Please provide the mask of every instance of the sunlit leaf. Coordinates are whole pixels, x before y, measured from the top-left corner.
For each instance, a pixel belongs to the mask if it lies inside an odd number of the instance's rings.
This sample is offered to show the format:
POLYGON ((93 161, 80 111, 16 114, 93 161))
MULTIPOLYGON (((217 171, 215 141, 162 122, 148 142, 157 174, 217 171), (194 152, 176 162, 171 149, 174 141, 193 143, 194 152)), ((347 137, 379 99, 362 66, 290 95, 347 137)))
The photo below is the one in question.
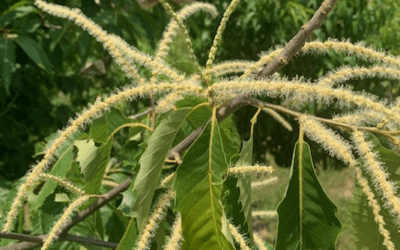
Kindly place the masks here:
POLYGON ((313 250, 319 249, 330 250, 334 250, 338 235, 341 230, 341 224, 335 216, 337 209, 333 203, 327 196, 321 186, 315 174, 311 156, 310 149, 307 143, 300 139, 295 146, 289 184, 284 197, 277 209, 279 218, 278 221, 278 229, 276 243, 276 250, 308 249, 313 250))
POLYGON ((183 163, 178 167, 177 176, 174 187, 176 191, 176 209, 181 213, 182 219, 182 230, 184 241, 181 249, 234 249, 232 242, 224 229, 226 226, 226 217, 222 209, 221 194, 223 180, 222 176, 223 172, 227 170, 228 166, 222 146, 222 140, 218 124, 214 123, 214 129, 211 129, 211 123, 209 123, 201 135, 197 138, 183 158, 183 163))
MULTIPOLYGON (((352 206, 352 218, 354 225, 357 249, 367 249, 382 250, 387 249, 385 245, 383 245, 383 237, 379 232, 378 224, 375 222, 372 210, 368 203, 367 197, 366 197, 358 183, 356 183, 356 187, 353 194, 354 199, 352 206)), ((393 181, 398 186, 400 186, 400 156, 391 150, 383 147, 379 140, 373 135, 369 133, 369 141, 373 144, 374 150, 379 156, 379 160, 384 164, 389 175, 389 180, 393 181)), ((391 240, 397 248, 395 249, 400 249, 400 233, 399 228, 393 221, 393 216, 391 216, 389 210, 386 208, 385 203, 380 194, 376 189, 370 177, 362 167, 361 168, 364 176, 368 181, 370 185, 369 185, 375 196, 381 209, 380 214, 383 218, 386 224, 385 227, 390 233, 391 240)), ((400 191, 397 191, 397 195, 399 195, 400 191)))
POLYGON ((144 224, 146 223, 154 194, 155 189, 158 184, 158 180, 161 174, 162 166, 174 139, 183 121, 192 109, 190 108, 183 108, 172 112, 162 120, 150 137, 147 142, 148 146, 139 161, 140 165, 140 169, 136 177, 134 184, 134 189, 137 193, 137 200, 133 208, 136 213, 139 232, 142 229, 144 224))
POLYGON ((95 146, 94 140, 76 140, 75 145, 78 149, 77 161, 78 161, 82 172, 84 177, 84 189, 86 193, 91 194, 96 194, 99 190, 104 176, 104 172, 108 163, 110 156, 112 143, 112 139, 107 143, 102 145, 99 147, 95 146))

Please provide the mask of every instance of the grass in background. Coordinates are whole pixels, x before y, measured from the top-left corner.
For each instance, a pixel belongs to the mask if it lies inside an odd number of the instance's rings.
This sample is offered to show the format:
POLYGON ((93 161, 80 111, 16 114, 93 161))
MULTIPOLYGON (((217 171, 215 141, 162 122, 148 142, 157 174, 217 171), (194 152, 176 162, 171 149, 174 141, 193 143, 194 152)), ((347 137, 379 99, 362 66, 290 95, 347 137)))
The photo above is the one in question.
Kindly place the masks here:
MULTIPOLYGON (((343 170, 321 170, 317 176, 329 198, 334 202, 338 209, 337 217, 341 221, 343 233, 339 237, 336 249, 341 250, 351 250, 356 249, 355 242, 352 231, 351 208, 352 195, 354 186, 354 172, 350 169, 345 169, 343 170)), ((253 211, 258 210, 275 210, 282 199, 285 193, 289 178, 290 170, 288 169, 277 167, 273 176, 278 177, 278 181, 270 185, 258 190, 253 190, 253 211)), ((255 219, 253 222, 253 226, 258 234, 266 241, 271 244, 274 244, 275 240, 277 225, 277 219, 255 219)), ((270 176, 259 178, 260 181, 264 178, 270 178, 270 176)))

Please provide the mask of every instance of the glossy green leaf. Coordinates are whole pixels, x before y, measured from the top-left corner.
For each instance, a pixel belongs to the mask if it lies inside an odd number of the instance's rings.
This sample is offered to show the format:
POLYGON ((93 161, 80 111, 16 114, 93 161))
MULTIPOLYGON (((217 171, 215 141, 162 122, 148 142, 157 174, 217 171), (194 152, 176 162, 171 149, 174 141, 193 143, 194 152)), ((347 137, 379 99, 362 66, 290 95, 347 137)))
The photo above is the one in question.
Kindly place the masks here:
POLYGON ((296 144, 291 169, 290 180, 284 197, 277 209, 279 218, 278 221, 278 229, 276 243, 276 250, 295 250, 293 249, 312 250, 320 249, 329 250, 334 250, 338 235, 341 230, 341 224, 335 216, 337 209, 333 203, 327 196, 321 186, 315 174, 309 146, 306 142, 299 140, 296 144))
MULTIPOLYGON (((352 218, 354 225, 357 249, 368 249, 381 250, 388 249, 383 244, 383 238, 379 231, 378 224, 375 222, 373 213, 368 203, 367 197, 366 197, 358 183, 356 181, 356 187, 353 194, 352 214, 352 218)), ((379 155, 379 159, 386 167, 390 180, 400 187, 400 156, 391 150, 383 147, 379 140, 374 135, 370 134, 369 136, 369 140, 373 145, 374 151, 379 155)), ((395 224, 393 218, 390 214, 389 210, 385 207, 385 204, 379 191, 376 190, 370 177, 362 167, 361 168, 364 176, 368 181, 381 209, 380 214, 386 223, 385 228, 389 231, 391 239, 395 246, 395 249, 400 249, 400 233, 399 228, 395 224)), ((399 189, 396 195, 400 194, 399 189)))
POLYGON ((227 220, 222 208, 221 195, 223 179, 222 174, 226 171, 228 167, 222 145, 223 144, 218 124, 216 122, 212 131, 210 122, 206 127, 201 135, 197 138, 183 158, 183 163, 177 168, 177 177, 175 181, 174 188, 176 191, 176 208, 180 213, 182 217, 182 232, 184 241, 181 249, 194 249, 213 250, 218 249, 223 250, 234 249, 230 236, 226 231, 227 220))
POLYGON ((34 40, 27 36, 19 36, 18 38, 14 40, 24 51, 32 61, 34 61, 40 68, 45 69, 47 73, 51 74, 52 72, 52 65, 45 52, 41 46, 34 40))
MULTIPOLYGON (((50 174, 57 176, 61 178, 65 176, 68 170, 72 163, 73 159, 73 147, 71 146, 60 155, 57 161, 52 168, 50 174)), ((35 210, 40 208, 43 204, 46 198, 51 194, 52 194, 57 186, 57 184, 53 182, 49 181, 47 181, 41 190, 36 199, 35 203, 34 203, 32 208, 35 210)))
POLYGON ((11 82, 12 76, 13 70, 14 72, 15 60, 15 45, 11 40, 7 39, 0 39, 0 76, 2 77, 5 90, 7 94, 10 94, 9 89, 11 82))
POLYGON ((148 140, 147 144, 148 146, 139 161, 140 165, 140 169, 136 177, 134 184, 134 189, 137 193, 137 200, 133 208, 136 213, 137 221, 139 230, 140 232, 147 221, 156 186, 158 185, 158 180, 160 177, 163 163, 166 157, 174 139, 182 123, 185 119, 192 109, 190 108, 182 108, 174 111, 167 115, 156 128, 148 140))
POLYGON ((111 139, 108 143, 102 145, 99 147, 95 146, 94 140, 76 140, 75 145, 78 149, 77 160, 79 164, 84 177, 84 189, 86 193, 91 194, 97 194, 99 190, 104 176, 104 172, 109 161, 111 151, 112 141, 111 139))
POLYGON ((132 217, 124 234, 116 249, 117 250, 133 249, 132 248, 133 245, 134 247, 138 235, 136 221, 135 217, 132 217))

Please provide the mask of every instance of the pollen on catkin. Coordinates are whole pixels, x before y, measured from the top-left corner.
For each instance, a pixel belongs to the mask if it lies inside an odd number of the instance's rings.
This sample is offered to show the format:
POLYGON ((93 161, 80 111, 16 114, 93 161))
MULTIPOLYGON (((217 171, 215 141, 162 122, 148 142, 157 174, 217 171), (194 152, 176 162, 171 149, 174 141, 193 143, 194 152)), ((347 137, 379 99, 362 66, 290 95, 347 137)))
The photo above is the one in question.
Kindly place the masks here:
POLYGON ((398 187, 392 182, 388 181, 388 173, 385 171, 383 163, 378 160, 379 158, 377 154, 373 152, 373 147, 371 143, 366 141, 364 133, 356 130, 353 134, 353 140, 359 153, 363 159, 363 165, 367 172, 371 175, 374 185, 381 195, 383 196, 385 203, 389 210, 395 218, 396 225, 400 225, 400 198, 396 195, 396 191, 398 187))
MULTIPOLYGON (((156 54, 156 60, 160 60, 164 58, 167 54, 170 48, 170 44, 173 40, 179 27, 179 25, 173 18, 169 23, 158 46, 158 50, 156 54)), ((177 14, 177 18, 182 21, 186 19, 193 14, 201 10, 210 13, 214 17, 218 15, 216 8, 212 4, 197 2, 184 6, 177 14)))
POLYGON ((276 218, 277 216, 277 212, 275 211, 252 211, 252 217, 263 218, 276 218))
POLYGON ((7 221, 2 231, 9 232, 12 228, 13 224, 25 198, 26 193, 29 188, 33 187, 38 179, 40 174, 44 172, 53 162, 56 156, 57 149, 63 145, 67 140, 71 136, 78 131, 80 127, 84 126, 92 119, 99 116, 103 111, 108 109, 112 106, 116 105, 125 100, 131 100, 149 93, 149 92, 156 93, 162 93, 174 90, 181 90, 189 94, 189 93, 197 95, 203 92, 201 87, 191 84, 186 84, 162 83, 157 85, 157 84, 134 87, 126 89, 110 96, 92 106, 72 121, 69 126, 65 129, 47 150, 42 160, 35 166, 31 170, 27 177, 26 182, 21 185, 15 198, 11 206, 10 212, 7 215, 7 221))
POLYGON ((330 87, 295 81, 290 81, 283 79, 274 79, 270 81, 259 80, 259 81, 254 80, 238 81, 233 80, 229 81, 222 81, 214 84, 207 89, 208 92, 211 92, 217 95, 224 93, 240 94, 265 95, 272 97, 280 96, 283 97, 289 97, 290 95, 299 94, 305 99, 305 102, 311 100, 321 101, 329 104, 333 99, 339 100, 339 104, 344 107, 350 107, 353 105, 374 110, 385 114, 388 119, 400 123, 400 113, 394 111, 388 108, 382 103, 376 102, 372 96, 368 96, 364 94, 358 94, 348 89, 342 88, 334 89, 330 87))
POLYGON ((216 35, 214 39, 213 44, 209 52, 208 59, 206 63, 206 69, 210 69, 212 65, 215 58, 218 47, 218 45, 222 37, 222 34, 226 26, 227 21, 228 21, 230 16, 235 9, 240 0, 232 0, 225 12, 218 28, 217 31, 216 35))
POLYGON ((356 172, 356 177, 358 182, 361 187, 363 192, 366 196, 368 201, 369 206, 371 207, 374 215, 374 219, 377 224, 378 224, 378 228, 380 233, 383 237, 383 243, 387 248, 389 250, 395 250, 395 247, 392 241, 390 236, 390 232, 385 228, 386 223, 385 223, 384 219, 380 213, 381 209, 376 199, 374 194, 371 190, 369 186, 368 182, 362 175, 361 169, 355 168, 356 172))
POLYGON ((158 104, 156 108, 156 113, 164 113, 169 111, 175 108, 175 106, 174 104, 178 101, 183 99, 184 98, 182 94, 182 92, 176 91, 173 92, 168 94, 164 97, 158 101, 158 104))
POLYGON ((56 176, 49 174, 42 173, 38 176, 43 179, 52 181, 67 189, 68 190, 73 193, 80 195, 80 196, 85 195, 85 192, 83 190, 76 186, 72 183, 57 176, 56 176))
POLYGON ((327 151, 332 155, 342 160, 346 163, 352 166, 356 165, 356 161, 353 157, 350 144, 344 141, 345 140, 333 131, 334 130, 329 129, 315 119, 313 116, 303 115, 299 118, 299 122, 302 126, 308 138, 318 143, 327 151))
POLYGON ((136 250, 145 250, 149 249, 150 245, 150 240, 155 231, 156 230, 161 219, 165 216, 166 210, 170 205, 174 195, 173 191, 168 191, 161 196, 155 204, 153 208, 153 212, 151 213, 150 218, 148 222, 144 228, 142 233, 140 236, 139 240, 136 245, 136 250))
POLYGON ((180 249, 180 245, 182 237, 182 231, 181 220, 181 216, 178 214, 176 217, 176 218, 171 230, 171 235, 168 242, 164 247, 163 249, 166 250, 175 250, 180 249))
POLYGON ((174 172, 168 175, 161 181, 160 186, 160 187, 164 188, 168 188, 172 185, 174 180, 175 180, 176 176, 176 172, 174 172))
POLYGON ((231 233, 236 242, 238 243, 241 249, 246 250, 250 250, 246 242, 246 238, 242 235, 241 235, 239 231, 233 224, 229 223, 229 230, 231 233))
POLYGON ((235 74, 244 72, 247 68, 251 66, 252 62, 247 61, 243 60, 235 60, 233 61, 227 61, 217 64, 213 65, 211 68, 206 70, 206 74, 211 74, 217 76, 215 77, 220 77, 227 74, 235 74))
POLYGON ((233 175, 237 175, 256 174, 269 174, 273 173, 275 169, 274 167, 268 166, 255 165, 253 166, 237 166, 229 168, 229 174, 233 175))
POLYGON ((78 9, 71 9, 67 7, 54 4, 47 3, 41 0, 35 0, 35 4, 44 11, 55 16, 67 19, 74 22, 74 23, 87 31, 101 43, 106 48, 116 61, 124 70, 128 75, 136 80, 140 83, 142 83, 141 78, 136 78, 139 76, 136 71, 131 69, 130 63, 127 62, 126 58, 130 58, 136 62, 140 63, 152 68, 176 81, 183 81, 185 78, 174 71, 166 65, 159 62, 147 55, 131 48, 119 38, 113 35, 110 35, 98 25, 88 18, 78 9), (116 44, 122 46, 117 48, 116 44))
POLYGON ((265 246, 264 242, 261 238, 257 233, 253 233, 253 237, 255 244, 259 250, 267 250, 267 248, 265 246))
POLYGON ((76 209, 90 198, 90 196, 86 195, 77 199, 68 206, 63 213, 60 219, 55 224, 46 238, 42 247, 41 250, 46 250, 57 237, 58 236, 57 234, 61 231, 63 227, 68 221, 71 215, 76 209))
POLYGON ((339 114, 332 119, 334 121, 356 126, 363 125, 375 125, 381 123, 385 118, 385 117, 381 112, 377 112, 372 110, 362 110, 346 114, 339 114))
POLYGON ((285 128, 289 131, 292 131, 293 129, 291 125, 277 112, 274 110, 267 108, 263 108, 263 111, 267 113, 277 121, 285 128))
POLYGON ((336 84, 342 83, 351 79, 358 79, 378 77, 379 78, 385 78, 397 80, 400 80, 400 70, 393 68, 381 66, 370 67, 372 68, 357 67, 353 68, 349 67, 343 67, 327 74, 319 79, 316 84, 323 85, 333 86, 336 84))

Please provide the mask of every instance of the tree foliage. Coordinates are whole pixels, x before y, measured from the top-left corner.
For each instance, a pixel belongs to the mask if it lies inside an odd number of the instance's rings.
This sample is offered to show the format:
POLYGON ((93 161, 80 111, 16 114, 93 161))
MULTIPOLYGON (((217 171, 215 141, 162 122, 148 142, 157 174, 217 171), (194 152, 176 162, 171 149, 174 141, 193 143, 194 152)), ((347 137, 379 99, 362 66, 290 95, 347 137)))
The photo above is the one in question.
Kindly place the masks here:
MULTIPOLYGON (((21 112, 13 106, 21 93, 34 98, 24 86, 29 82, 42 79, 58 88, 36 87, 45 100, 31 99, 30 106, 40 101, 66 107, 67 113, 75 112, 74 103, 84 104, 89 97, 93 101, 45 144, 37 145, 37 164, 11 188, 7 181, 0 189, 2 197, 6 197, 0 208, 0 225, 2 229, 0 245, 26 249, 33 245, 13 242, 18 239, 46 249, 76 249, 83 243, 96 250, 97 246, 121 249, 270 249, 252 230, 253 212, 259 216, 276 215, 275 211, 251 211, 252 191, 252 180, 254 175, 268 175, 274 172, 273 166, 258 164, 260 142, 269 143, 265 136, 280 129, 270 128, 271 121, 292 132, 271 144, 271 152, 278 158, 292 153, 290 179, 285 195, 276 212, 279 220, 275 249, 334 249, 342 225, 336 217, 337 208, 322 189, 314 170, 313 151, 325 151, 355 171, 357 185, 354 203, 354 235, 358 238, 357 247, 373 249, 377 244, 389 250, 398 248, 400 216, 400 199, 398 193, 398 158, 400 113, 399 102, 392 99, 399 87, 390 87, 390 81, 381 83, 379 79, 400 80, 400 58, 358 43, 327 38, 333 31, 332 22, 341 23, 355 7, 344 9, 342 1, 334 11, 343 10, 314 34, 323 40, 306 40, 332 10, 336 0, 326 0, 320 6, 314 1, 302 5, 296 2, 256 1, 245 3, 234 16, 239 0, 216 2, 217 7, 207 3, 191 3, 180 8, 163 1, 151 10, 140 9, 137 4, 105 1, 100 4, 83 1, 77 9, 35 0, 35 7, 24 1, 8 6, 0 21, 6 31, 0 47, 5 60, 0 63, 6 99, 11 101, 3 114, 2 123, 28 127, 29 120, 17 121, 13 112, 21 116, 30 109, 21 112), (209 17, 219 18, 217 30, 215 38, 208 41, 209 35, 198 37, 202 26, 185 19, 201 10, 208 16, 203 26, 211 26, 209 17), (272 30, 281 36, 266 36, 263 32, 265 15, 269 22, 304 24, 298 32, 278 26, 272 30), (257 38, 254 46, 245 46, 228 21, 231 16, 234 23, 246 30, 246 35, 257 38), (255 49, 293 38, 288 44, 263 53, 254 61, 255 49), (243 106, 253 106, 239 123, 231 115, 243 106), (245 48, 238 53, 242 60, 230 60, 234 50, 231 45, 245 48), (131 83, 109 95, 102 94, 126 82, 131 83), (300 56, 278 74, 277 70, 287 65, 294 55, 300 56), (319 66, 304 74, 314 59, 319 66), (106 87, 106 82, 115 78, 121 81, 106 87), (357 83, 354 78, 365 83, 353 88, 347 87, 357 83), (349 66, 332 69, 346 60, 349 66), (295 77, 292 69, 298 69, 302 77, 295 77), (316 144, 310 148, 304 136, 316 144), (263 4, 279 10, 269 12, 263 4), (220 4, 226 9, 218 16, 220 4), (262 118, 269 117, 266 129, 262 118), (210 51, 198 48, 208 44, 210 51), (151 15, 162 16, 156 22, 151 15), (381 86, 385 87, 382 92, 374 92, 381 86), (243 123, 250 129, 243 133, 243 123), (277 150, 283 142, 287 146, 277 150)), ((397 39, 387 17, 382 17, 382 30, 390 30, 378 46, 397 39)), ((337 31, 357 37, 359 31, 350 21, 337 31)), ((59 118, 52 105, 47 105, 48 123, 54 123, 59 118)), ((377 31, 374 22, 367 17, 359 22, 365 22, 366 30, 377 31)), ((14 143, 22 139, 10 129, 7 134, 14 143)), ((41 113, 29 112, 29 116, 44 123, 41 113)), ((6 156, 18 157, 18 150, 7 149, 6 156)), ((41 135, 57 127, 57 123, 37 133, 41 135)), ((389 12, 395 16, 397 4, 389 12)), ((29 127, 29 135, 38 128, 29 127)), ((24 143, 29 148, 33 138, 24 143)), ((32 147, 21 158, 31 154, 32 147)))

